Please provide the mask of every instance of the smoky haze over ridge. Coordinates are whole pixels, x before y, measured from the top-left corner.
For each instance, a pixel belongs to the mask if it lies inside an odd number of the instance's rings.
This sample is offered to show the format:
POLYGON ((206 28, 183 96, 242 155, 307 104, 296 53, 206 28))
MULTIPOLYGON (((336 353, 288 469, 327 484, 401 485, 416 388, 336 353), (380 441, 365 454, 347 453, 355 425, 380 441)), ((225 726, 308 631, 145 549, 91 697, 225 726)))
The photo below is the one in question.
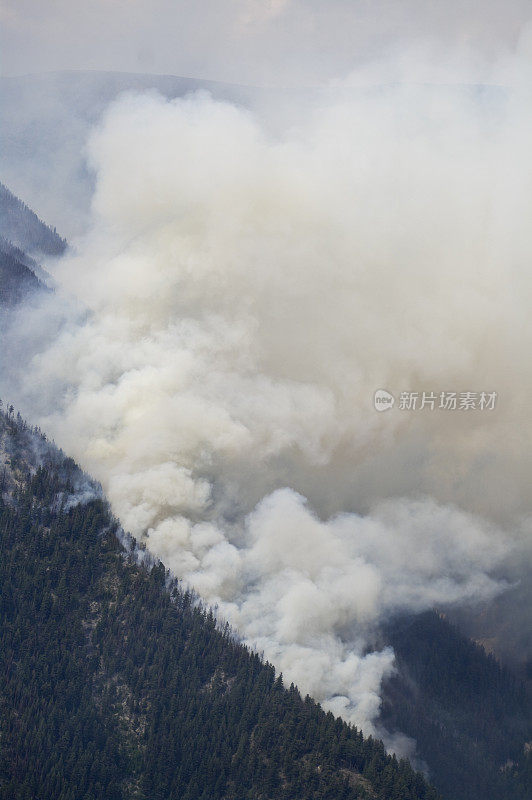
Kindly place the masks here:
POLYGON ((4 182, 47 220, 60 226, 69 238, 80 233, 87 223, 88 196, 93 187, 83 161, 85 136, 111 98, 123 89, 143 88, 151 85, 170 98, 180 94, 199 79, 213 80, 212 90, 217 98, 236 100, 259 110, 270 128, 298 122, 300 99, 290 92, 395 83, 510 84, 526 82, 530 34, 530 5, 522 0, 436 4, 413 0, 398 3, 388 0, 347 2, 343 0, 228 0, 200 0, 194 4, 164 0, 130 0, 110 3, 102 0, 89 4, 59 0, 45 6, 35 0, 5 0, 0 11, 1 69, 0 98, 4 120, 0 143, 0 164, 4 182))
MULTIPOLYGON (((484 15, 470 2, 459 19, 424 10, 420 42, 386 2, 390 17, 376 21, 363 4, 360 49, 353 55, 347 27, 343 52, 334 55, 326 40, 349 15, 348 4, 334 3, 329 28, 318 29, 325 5, 312 2, 306 36, 289 40, 274 27, 295 25, 309 5, 232 3, 233 15, 207 14, 206 24, 232 32, 210 52, 193 42, 204 61, 183 49, 183 62, 165 60, 165 39, 154 17, 148 36, 161 40, 161 56, 146 56, 150 69, 277 85, 336 84, 330 95, 287 109, 255 98, 252 112, 201 93, 169 102, 155 92, 126 94, 110 107, 88 140, 88 160, 95 187, 89 227, 65 260, 49 267, 62 290, 32 317, 15 318, 4 357, 1 389, 100 480, 122 522, 235 626, 239 633, 303 689, 366 731, 386 735, 378 726, 381 682, 395 668, 390 648, 370 652, 378 624, 396 612, 487 601, 530 566, 530 338, 529 217, 531 197, 528 37, 523 4, 489 4, 484 15), (499 400, 494 412, 374 412, 373 392, 380 387, 393 391, 497 391, 499 400), (425 81, 501 83, 511 86, 500 94, 484 90, 419 85, 425 81), (225 73, 220 74, 225 49, 242 40, 250 50, 236 48, 225 73), (279 52, 279 73, 265 62, 279 52), (82 310, 71 310, 69 296, 76 296, 82 310)), ((104 64, 94 43, 75 56, 66 44, 53 53, 37 48, 34 68, 133 68, 142 62, 134 36, 125 36, 113 62, 104 64)), ((7 5, 11 27, 34 4, 7 5)), ((108 14, 109 36, 115 36, 124 4, 108 14)), ((178 32, 182 38, 195 17, 192 11, 178 32)), ((138 23, 149 4, 135 3, 138 23)), ((407 22, 419 5, 412 2, 404 13, 407 22)), ((12 52, 11 73, 23 71, 12 52)), ((387 740, 403 753, 409 743, 387 740)), ((95 25, 92 5, 84 21, 95 25)))
MULTIPOLYGON (((199 93, 170 103, 157 94, 128 94, 111 107, 88 145, 96 180, 91 230, 76 243, 74 254, 50 267, 63 291, 76 295, 91 312, 47 336, 50 317, 45 311, 23 322, 32 367, 19 374, 21 333, 12 330, 20 352, 7 380, 17 402, 102 482, 117 515, 180 577, 192 585, 290 680, 366 731, 386 735, 378 726, 381 681, 394 669, 391 649, 367 652, 377 626, 392 613, 488 600, 504 589, 518 562, 526 561, 530 432, 526 401, 530 391, 529 330, 515 323, 525 319, 530 300, 526 264, 529 240, 525 214, 530 199, 527 136, 531 121, 519 90, 495 108, 467 92, 393 86, 324 105, 279 136, 273 134, 250 112, 199 93), (372 403, 375 388, 389 389, 498 391, 500 401, 494 412, 375 412, 372 403)), ((388 741, 404 753, 405 741, 388 741)))

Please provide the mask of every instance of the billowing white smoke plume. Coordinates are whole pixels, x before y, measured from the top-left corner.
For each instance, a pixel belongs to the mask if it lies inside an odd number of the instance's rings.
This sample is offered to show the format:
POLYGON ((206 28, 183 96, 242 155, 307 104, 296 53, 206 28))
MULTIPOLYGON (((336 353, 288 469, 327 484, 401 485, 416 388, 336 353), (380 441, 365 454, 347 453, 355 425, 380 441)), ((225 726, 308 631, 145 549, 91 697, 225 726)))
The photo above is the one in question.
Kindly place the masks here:
POLYGON ((93 230, 56 269, 56 279, 91 309, 86 320, 66 327, 23 371, 30 377, 18 399, 23 409, 40 409, 39 423, 100 480, 124 526, 140 538, 180 577, 189 583, 292 681, 343 716, 373 733, 382 679, 393 670, 393 651, 367 651, 377 624, 392 613, 491 598, 501 587, 493 574, 518 545, 502 528, 525 511, 530 471, 530 325, 525 325, 531 305, 529 270, 531 193, 530 122, 519 103, 495 93, 439 89, 364 91, 325 107, 279 138, 265 132, 249 113, 200 95, 169 103, 156 95, 123 97, 109 112, 88 148, 97 177, 93 230), (381 387, 391 391, 498 391, 497 408, 483 411, 374 411, 373 392, 381 387))

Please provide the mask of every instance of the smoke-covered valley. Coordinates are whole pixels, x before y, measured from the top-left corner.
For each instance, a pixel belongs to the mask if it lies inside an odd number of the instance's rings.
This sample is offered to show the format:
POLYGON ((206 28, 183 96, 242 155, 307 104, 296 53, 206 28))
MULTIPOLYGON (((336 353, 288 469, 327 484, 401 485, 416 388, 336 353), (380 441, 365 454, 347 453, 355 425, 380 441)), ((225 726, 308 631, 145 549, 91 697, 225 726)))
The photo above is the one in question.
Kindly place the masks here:
MULTIPOLYGON (((265 125, 264 116, 201 92, 170 101, 155 92, 126 94, 111 105, 88 140, 88 159, 95 184, 90 225, 61 260, 46 264, 58 287, 39 306, 15 311, 4 342, 1 390, 101 482, 120 521, 225 618, 289 680, 368 733, 387 734, 378 725, 382 681, 394 671, 394 651, 377 645, 379 625, 398 612, 477 607, 511 588, 515 593, 530 567, 530 344, 529 209, 532 196, 529 145, 531 121, 526 92, 408 85, 332 94, 283 125, 265 125), (400 392, 497 392, 493 410, 400 409, 400 392), (384 414, 374 410, 374 391, 384 388, 394 394, 397 404, 384 414)), ((389 745, 403 752, 409 743, 388 737, 389 745)), ((515 613, 514 625, 525 628, 530 621, 515 613)))

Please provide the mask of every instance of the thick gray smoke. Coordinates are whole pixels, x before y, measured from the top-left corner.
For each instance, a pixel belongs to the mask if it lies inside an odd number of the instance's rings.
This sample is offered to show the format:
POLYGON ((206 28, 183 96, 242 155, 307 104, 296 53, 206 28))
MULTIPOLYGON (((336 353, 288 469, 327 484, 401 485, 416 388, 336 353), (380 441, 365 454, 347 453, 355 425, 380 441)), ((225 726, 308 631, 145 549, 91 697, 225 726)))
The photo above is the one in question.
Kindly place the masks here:
POLYGON ((375 732, 382 679, 394 669, 392 650, 367 652, 375 627, 393 612, 488 600, 504 588, 503 570, 524 553, 530 466, 530 304, 531 117, 520 94, 397 87, 353 94, 328 104, 279 137, 265 131, 250 113, 200 94, 168 103, 157 95, 126 95, 110 109, 88 147, 96 179, 92 228, 70 257, 52 267, 62 289, 80 297, 91 311, 80 323, 68 325, 25 366, 17 401, 101 482, 122 524, 213 605, 292 682, 368 732, 375 732), (498 392, 495 410, 403 410, 375 411, 372 394, 381 387, 393 392, 498 392))

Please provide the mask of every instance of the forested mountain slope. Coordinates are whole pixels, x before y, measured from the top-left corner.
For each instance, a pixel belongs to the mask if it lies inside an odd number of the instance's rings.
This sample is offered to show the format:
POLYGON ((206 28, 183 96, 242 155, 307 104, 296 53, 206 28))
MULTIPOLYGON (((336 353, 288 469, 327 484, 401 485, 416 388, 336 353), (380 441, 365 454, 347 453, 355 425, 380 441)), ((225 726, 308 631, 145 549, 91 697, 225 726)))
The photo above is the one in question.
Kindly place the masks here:
POLYGON ((10 308, 18 304, 31 293, 46 290, 51 283, 51 278, 30 253, 40 257, 56 257, 62 255, 66 248, 66 241, 59 236, 55 230, 49 227, 24 203, 9 191, 7 187, 0 183, 0 308, 10 308))
POLYGON ((45 256, 59 256, 66 250, 66 241, 60 237, 55 229, 49 227, 24 203, 11 192, 4 184, 0 183, 0 235, 8 240, 14 245, 31 255, 38 254, 45 256))
POLYGON ((195 598, 170 579, 163 565, 155 563, 123 536, 99 490, 72 462, 9 410, 0 415, 0 539, 1 633, 0 796, 1 800, 117 800, 124 798, 163 800, 289 800, 372 798, 376 800, 436 800, 438 795, 408 763, 386 756, 382 745, 328 714, 309 698, 302 699, 295 687, 285 688, 273 668, 237 642, 228 627, 220 628, 209 611, 199 606, 195 598))
POLYGON ((0 236, 0 307, 11 307, 17 304, 27 295, 32 292, 46 289, 45 285, 40 281, 35 273, 28 263, 32 261, 21 251, 5 239, 0 236))
POLYGON ((436 612, 429 612, 415 616, 398 618, 386 626, 385 641, 394 648, 398 671, 387 683, 382 716, 383 724, 388 728, 406 733, 415 739, 420 756, 429 764, 432 779, 446 798, 457 800, 526 800, 532 796, 532 702, 527 690, 520 680, 481 647, 462 635, 458 629, 436 612))

